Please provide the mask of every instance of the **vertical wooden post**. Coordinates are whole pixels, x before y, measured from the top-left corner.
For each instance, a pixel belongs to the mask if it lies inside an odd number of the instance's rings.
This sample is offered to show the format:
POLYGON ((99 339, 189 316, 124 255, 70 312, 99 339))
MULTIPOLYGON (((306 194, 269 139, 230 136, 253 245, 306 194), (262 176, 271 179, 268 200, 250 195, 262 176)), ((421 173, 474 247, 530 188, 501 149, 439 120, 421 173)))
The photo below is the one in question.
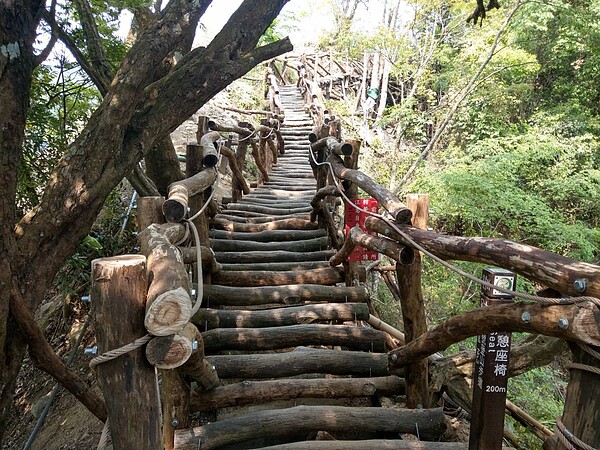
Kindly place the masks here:
MULTIPOLYGON (((163 448, 160 426, 160 406, 155 369, 146 361, 143 348, 139 348, 98 366, 98 381, 105 397, 114 450, 122 450, 140 448, 151 450, 163 448)), ((144 320, 147 282, 145 257, 140 255, 126 255, 92 260, 92 282, 91 293, 95 315, 95 324, 99 353, 119 348, 145 335, 144 320)))
MULTIPOLYGON (((347 140, 352 145, 353 149, 352 154, 344 157, 344 166, 353 169, 358 169, 358 158, 360 150, 361 141, 355 140, 347 140)), ((345 280, 347 286, 354 286, 359 284, 356 276, 357 268, 360 263, 358 262, 344 262, 345 280)), ((358 198, 358 186, 352 182, 346 191, 347 197, 352 200, 358 198)), ((344 208, 353 208, 346 204, 344 208)))
MULTIPOLYGON (((407 343, 414 340, 427 331, 427 327, 421 287, 421 276, 422 268, 421 255, 416 253, 414 262, 410 265, 397 265, 396 271, 398 283, 398 288, 401 300, 401 308, 403 316, 404 330, 407 343)), ((420 405, 425 408, 429 407, 430 399, 428 388, 428 362, 425 358, 405 367, 407 408, 415 408, 420 405)), ((422 228, 427 228, 429 198, 428 194, 412 194, 407 197, 407 206, 413 213, 413 225, 422 228)))
POLYGON ((164 215, 162 211, 162 206, 165 200, 162 196, 154 196, 150 197, 139 197, 137 203, 138 204, 137 211, 137 217, 138 231, 141 232, 153 223, 161 224, 166 222, 164 215))
MULTIPOLYGON (((598 392, 600 381, 600 376, 590 370, 600 370, 600 361, 573 343, 569 343, 573 358, 573 363, 591 367, 588 369, 571 367, 563 413, 561 421, 565 429, 577 438, 593 448, 600 448, 600 399, 598 392)), ((543 445, 544 450, 568 450, 573 447, 579 449, 577 445, 570 447, 564 445, 558 438, 559 430, 557 429, 554 436, 547 439, 543 445)), ((592 347, 596 352, 600 352, 600 348, 592 347)))
POLYGON ((175 430, 180 429, 184 429, 189 427, 189 401, 190 389, 183 377, 177 370, 160 370, 162 385, 163 413, 163 420, 164 450, 174 450, 174 440, 175 430))

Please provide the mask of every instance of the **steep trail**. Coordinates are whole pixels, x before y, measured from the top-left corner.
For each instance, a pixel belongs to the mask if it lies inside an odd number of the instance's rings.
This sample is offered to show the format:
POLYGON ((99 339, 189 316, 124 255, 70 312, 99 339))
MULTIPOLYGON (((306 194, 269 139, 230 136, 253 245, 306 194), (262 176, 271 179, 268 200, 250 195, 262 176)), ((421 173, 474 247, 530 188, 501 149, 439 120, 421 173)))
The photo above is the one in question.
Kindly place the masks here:
MULTIPOLYGON (((280 93, 286 119, 281 130, 286 148, 269 174, 269 180, 235 203, 231 203, 216 217, 214 229, 210 231, 211 246, 222 269, 204 289, 204 347, 207 358, 215 367, 224 385, 209 391, 202 391, 191 400, 198 409, 206 412, 204 423, 192 433, 179 433, 176 448, 214 448, 233 449, 260 448, 298 440, 299 448, 309 448, 317 436, 351 440, 392 438, 397 440, 400 433, 415 433, 417 426, 422 437, 435 436, 441 427, 438 414, 427 410, 411 411, 380 407, 379 397, 403 394, 405 380, 389 373, 386 351, 386 334, 365 324, 369 317, 366 289, 362 286, 345 287, 342 267, 330 267, 328 260, 333 254, 327 233, 310 220, 311 201, 317 185, 308 160, 309 144, 307 137, 312 127, 311 117, 305 112, 302 98, 296 86, 282 86, 280 93)), ((390 448, 382 441, 371 441, 362 446, 346 448, 390 448)))

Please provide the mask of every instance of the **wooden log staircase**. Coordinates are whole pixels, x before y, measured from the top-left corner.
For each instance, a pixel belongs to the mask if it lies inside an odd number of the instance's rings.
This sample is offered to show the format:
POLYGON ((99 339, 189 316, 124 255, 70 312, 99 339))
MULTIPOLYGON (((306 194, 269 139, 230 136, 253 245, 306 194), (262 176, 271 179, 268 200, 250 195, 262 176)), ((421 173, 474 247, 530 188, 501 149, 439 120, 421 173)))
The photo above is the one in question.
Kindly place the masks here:
MULTIPOLYGON (((599 323, 600 268, 506 240, 444 236, 422 229, 422 210, 417 203, 410 208, 357 168, 357 143, 340 142, 340 129, 319 100, 318 83, 310 79, 296 85, 279 85, 270 75, 271 108, 258 127, 243 121, 234 126, 202 119, 197 145, 188 145, 187 179, 171 184, 166 202, 162 197, 142 197, 137 204, 142 254, 100 259, 93 263, 92 295, 95 299, 98 348, 102 354, 93 361, 104 394, 115 449, 270 449, 406 449, 433 450, 468 449, 468 443, 439 442, 448 425, 443 410, 432 405, 428 357, 469 336, 501 331, 521 331, 557 337, 581 344, 572 348, 576 368, 593 377, 600 373, 600 359, 586 360, 591 345, 600 350, 599 323), (502 266, 570 298, 561 300, 533 297, 537 304, 493 306, 454 317, 432 331, 427 329, 420 283, 420 252, 444 260, 458 259, 502 266), (406 335, 376 319, 357 264, 345 260, 356 244, 395 260, 396 281, 381 267, 381 276, 401 306, 406 335), (354 226, 342 240, 331 208, 340 195, 358 197, 358 187, 379 201, 387 216, 367 217, 363 229, 354 226), (227 158, 233 174, 231 201, 218 210, 210 193, 217 182, 218 144, 224 132, 237 134, 237 151, 222 145, 221 155, 227 158), (248 147, 256 165, 258 180, 251 190, 242 173, 248 147), (197 273, 195 297, 187 269, 196 262, 200 269, 197 273), (156 368, 159 369, 161 399, 156 388, 156 368), (143 323, 148 335, 136 340, 143 323)), ((597 384, 581 382, 574 372, 561 424, 574 432, 553 433, 543 428, 544 439, 558 450, 572 448, 562 442, 574 433, 589 442, 600 443, 600 433, 579 419, 577 398, 599 399, 591 393, 597 384)), ((469 391, 457 403, 467 409, 471 403, 469 391)), ((445 386, 433 388, 439 399, 445 386)), ((502 437, 502 426, 492 434, 502 437)), ((600 408, 587 405, 595 415, 600 408)))
POLYGON ((206 358, 216 369, 223 385, 208 391, 197 391, 191 400, 193 408, 203 412, 202 426, 176 432, 175 444, 176 449, 243 448, 311 448, 317 437, 327 436, 341 448, 339 440, 353 440, 345 448, 406 448, 407 441, 391 442, 403 433, 417 434, 423 439, 438 439, 445 428, 444 417, 440 409, 412 411, 378 407, 378 397, 403 395, 404 385, 401 372, 390 374, 387 361, 386 334, 365 324, 369 317, 366 289, 361 286, 338 286, 344 282, 343 268, 329 266, 328 260, 334 253, 325 229, 310 221, 311 201, 316 192, 316 181, 309 163, 310 144, 308 136, 314 126, 297 86, 280 86, 280 97, 286 120, 280 130, 285 142, 285 151, 273 166, 268 180, 235 203, 229 203, 215 218, 209 241, 222 270, 212 275, 211 284, 204 286, 203 306, 192 319, 202 334, 206 358), (358 444, 356 439, 370 439, 368 443, 358 444), (294 447, 283 443, 298 440, 294 447))

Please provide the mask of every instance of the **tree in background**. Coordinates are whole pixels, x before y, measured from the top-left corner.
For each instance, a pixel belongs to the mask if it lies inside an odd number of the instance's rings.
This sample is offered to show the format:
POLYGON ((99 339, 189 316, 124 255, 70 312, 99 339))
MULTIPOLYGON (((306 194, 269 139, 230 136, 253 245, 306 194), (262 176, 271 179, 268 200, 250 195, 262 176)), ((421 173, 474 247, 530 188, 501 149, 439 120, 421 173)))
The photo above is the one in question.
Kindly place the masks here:
MULTIPOLYGON (((175 154, 168 138, 170 133, 215 94, 261 62, 292 49, 287 38, 257 48, 256 43, 288 0, 244 1, 222 30, 207 47, 191 48, 198 21, 212 1, 172 0, 161 7, 163 2, 136 1, 122 2, 76 0, 62 4, 55 0, 47 10, 43 1, 0 2, 0 236, 0 430, 4 430, 12 401, 16 380, 27 346, 33 363, 60 379, 95 415, 103 416, 103 406, 77 375, 69 371, 52 351, 32 318, 57 273, 87 234, 110 192, 123 178, 132 174, 143 157, 150 169, 162 167, 154 172, 156 184, 159 188, 179 176, 174 167, 175 154), (81 125, 77 130, 66 130, 71 125, 63 121, 63 134, 23 151, 24 133, 30 109, 34 71, 39 66, 38 81, 44 79, 42 63, 52 48, 55 38, 60 39, 100 93, 96 108, 88 118, 80 117, 81 125), (35 176, 29 172, 42 152, 51 152, 58 160, 42 192, 30 192, 20 209, 38 200, 35 206, 18 214, 17 193, 19 182, 35 176), (135 37, 130 49, 118 44, 112 36, 115 16, 123 6, 134 10, 135 37), (53 38, 42 53, 36 54, 33 46, 41 26, 51 30, 53 38)), ((152 184, 138 177, 136 189, 152 189, 152 184)), ((32 115, 38 105, 33 101, 32 115)))

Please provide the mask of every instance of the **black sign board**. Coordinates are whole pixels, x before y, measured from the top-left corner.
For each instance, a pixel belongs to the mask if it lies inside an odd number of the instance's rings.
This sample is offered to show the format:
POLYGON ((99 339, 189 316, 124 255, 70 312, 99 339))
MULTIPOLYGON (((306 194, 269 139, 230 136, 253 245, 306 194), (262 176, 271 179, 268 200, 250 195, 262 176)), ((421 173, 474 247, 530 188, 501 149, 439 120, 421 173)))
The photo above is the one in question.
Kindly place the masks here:
MULTIPOLYGON (((471 423, 469 445, 469 450, 501 450, 502 446, 504 422, 504 415, 508 375, 511 334, 503 332, 497 332, 478 336, 473 378, 473 400, 471 414, 471 423)), ((484 269, 483 278, 491 283, 507 289, 514 290, 516 283, 516 277, 514 273, 498 269, 484 269)), ((512 301, 510 295, 490 288, 484 288, 481 298, 481 306, 485 306, 512 301)))

